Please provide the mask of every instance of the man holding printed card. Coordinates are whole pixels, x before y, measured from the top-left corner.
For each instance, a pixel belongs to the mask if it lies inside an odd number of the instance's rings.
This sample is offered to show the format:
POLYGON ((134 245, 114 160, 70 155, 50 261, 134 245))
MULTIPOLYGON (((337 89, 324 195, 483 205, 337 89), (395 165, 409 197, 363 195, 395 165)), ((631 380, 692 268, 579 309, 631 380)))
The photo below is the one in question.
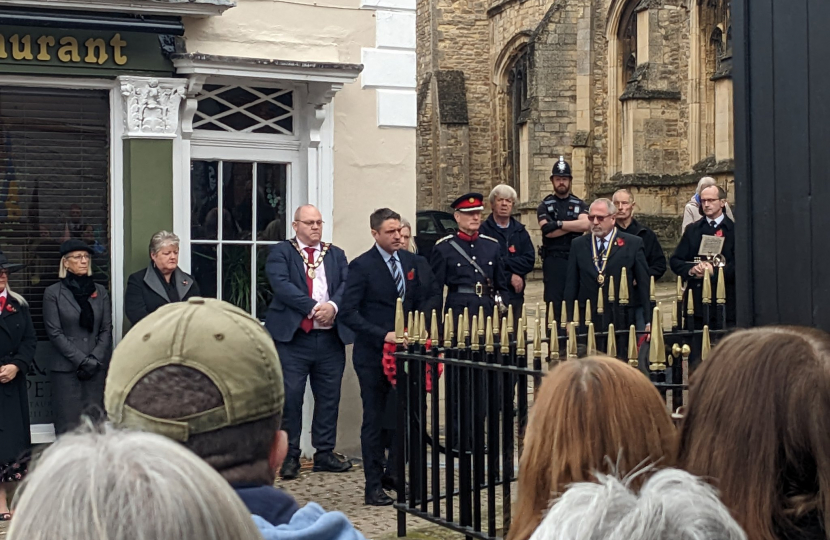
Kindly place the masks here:
POLYGON ((711 289, 714 293, 716 289, 718 267, 724 272, 726 289, 726 309, 727 324, 735 324, 735 224, 724 212, 726 201, 726 192, 718 186, 709 186, 700 192, 701 209, 705 217, 687 227, 670 261, 670 266, 673 272, 688 282, 688 287, 692 289, 695 306, 695 324, 698 329, 705 323, 702 319, 702 301, 703 279, 707 271, 711 277, 711 289))

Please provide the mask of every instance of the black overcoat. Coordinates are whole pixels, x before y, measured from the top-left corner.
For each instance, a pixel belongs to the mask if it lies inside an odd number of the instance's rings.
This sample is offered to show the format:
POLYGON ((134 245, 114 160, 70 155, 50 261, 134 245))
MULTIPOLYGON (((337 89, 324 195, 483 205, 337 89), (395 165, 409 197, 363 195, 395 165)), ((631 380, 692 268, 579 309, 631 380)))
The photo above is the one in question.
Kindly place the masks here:
POLYGON ((33 362, 36 349, 37 339, 28 307, 9 296, 5 307, 0 314, 0 364, 14 364, 19 368, 19 372, 13 380, 5 384, 0 384, 0 465, 9 463, 16 460, 30 448, 31 444, 27 382, 27 374, 33 362))

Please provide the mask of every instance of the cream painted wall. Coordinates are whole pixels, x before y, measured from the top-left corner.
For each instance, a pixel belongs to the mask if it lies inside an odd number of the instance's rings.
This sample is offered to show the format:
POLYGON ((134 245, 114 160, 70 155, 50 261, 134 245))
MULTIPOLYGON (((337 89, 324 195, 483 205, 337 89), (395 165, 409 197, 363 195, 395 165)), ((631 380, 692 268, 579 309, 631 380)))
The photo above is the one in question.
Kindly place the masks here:
MULTIPOLYGON (((360 0, 326 0, 316 3, 305 0, 238 0, 238 5, 219 17, 186 20, 187 51, 219 55, 315 62, 361 63, 361 49, 376 46, 376 11, 360 8, 360 0)), ((416 189, 415 168, 415 130, 410 128, 378 128, 376 89, 361 88, 361 79, 343 88, 334 98, 335 123, 334 132, 334 210, 333 241, 344 249, 351 260, 373 244, 368 229, 368 216, 374 209, 389 206, 414 221, 416 189)))

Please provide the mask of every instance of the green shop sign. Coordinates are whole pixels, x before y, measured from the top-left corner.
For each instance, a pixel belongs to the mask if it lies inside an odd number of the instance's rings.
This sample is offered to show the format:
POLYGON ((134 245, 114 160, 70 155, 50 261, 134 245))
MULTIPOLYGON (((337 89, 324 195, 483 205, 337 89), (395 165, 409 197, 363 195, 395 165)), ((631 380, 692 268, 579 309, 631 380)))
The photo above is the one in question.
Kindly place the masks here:
POLYGON ((16 27, 0 26, 0 73, 36 73, 66 75, 114 76, 125 73, 149 73, 166 76, 173 72, 172 62, 163 54, 160 38, 157 34, 122 32, 67 30, 31 27, 16 27))

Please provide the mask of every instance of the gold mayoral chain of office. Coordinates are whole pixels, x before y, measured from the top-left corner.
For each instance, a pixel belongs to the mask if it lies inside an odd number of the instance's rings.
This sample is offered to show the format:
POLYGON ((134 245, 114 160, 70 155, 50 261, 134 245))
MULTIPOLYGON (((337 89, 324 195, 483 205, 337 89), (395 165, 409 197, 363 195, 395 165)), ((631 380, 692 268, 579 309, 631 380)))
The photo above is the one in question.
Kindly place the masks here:
POLYGON ((593 263, 598 273, 597 281, 601 288, 605 282, 605 277, 604 273, 607 265, 607 261, 611 251, 612 247, 615 243, 617 233, 617 229, 615 227, 604 250, 600 253, 597 246, 597 239, 592 237, 592 247, 593 263))
POLYGON ((291 240, 292 244, 300 255, 307 269, 306 272, 309 278, 313 280, 316 276, 316 270, 323 262, 323 260, 331 244, 327 244, 321 241, 321 248, 320 253, 316 260, 312 263, 309 263, 308 259, 296 240, 291 240))

